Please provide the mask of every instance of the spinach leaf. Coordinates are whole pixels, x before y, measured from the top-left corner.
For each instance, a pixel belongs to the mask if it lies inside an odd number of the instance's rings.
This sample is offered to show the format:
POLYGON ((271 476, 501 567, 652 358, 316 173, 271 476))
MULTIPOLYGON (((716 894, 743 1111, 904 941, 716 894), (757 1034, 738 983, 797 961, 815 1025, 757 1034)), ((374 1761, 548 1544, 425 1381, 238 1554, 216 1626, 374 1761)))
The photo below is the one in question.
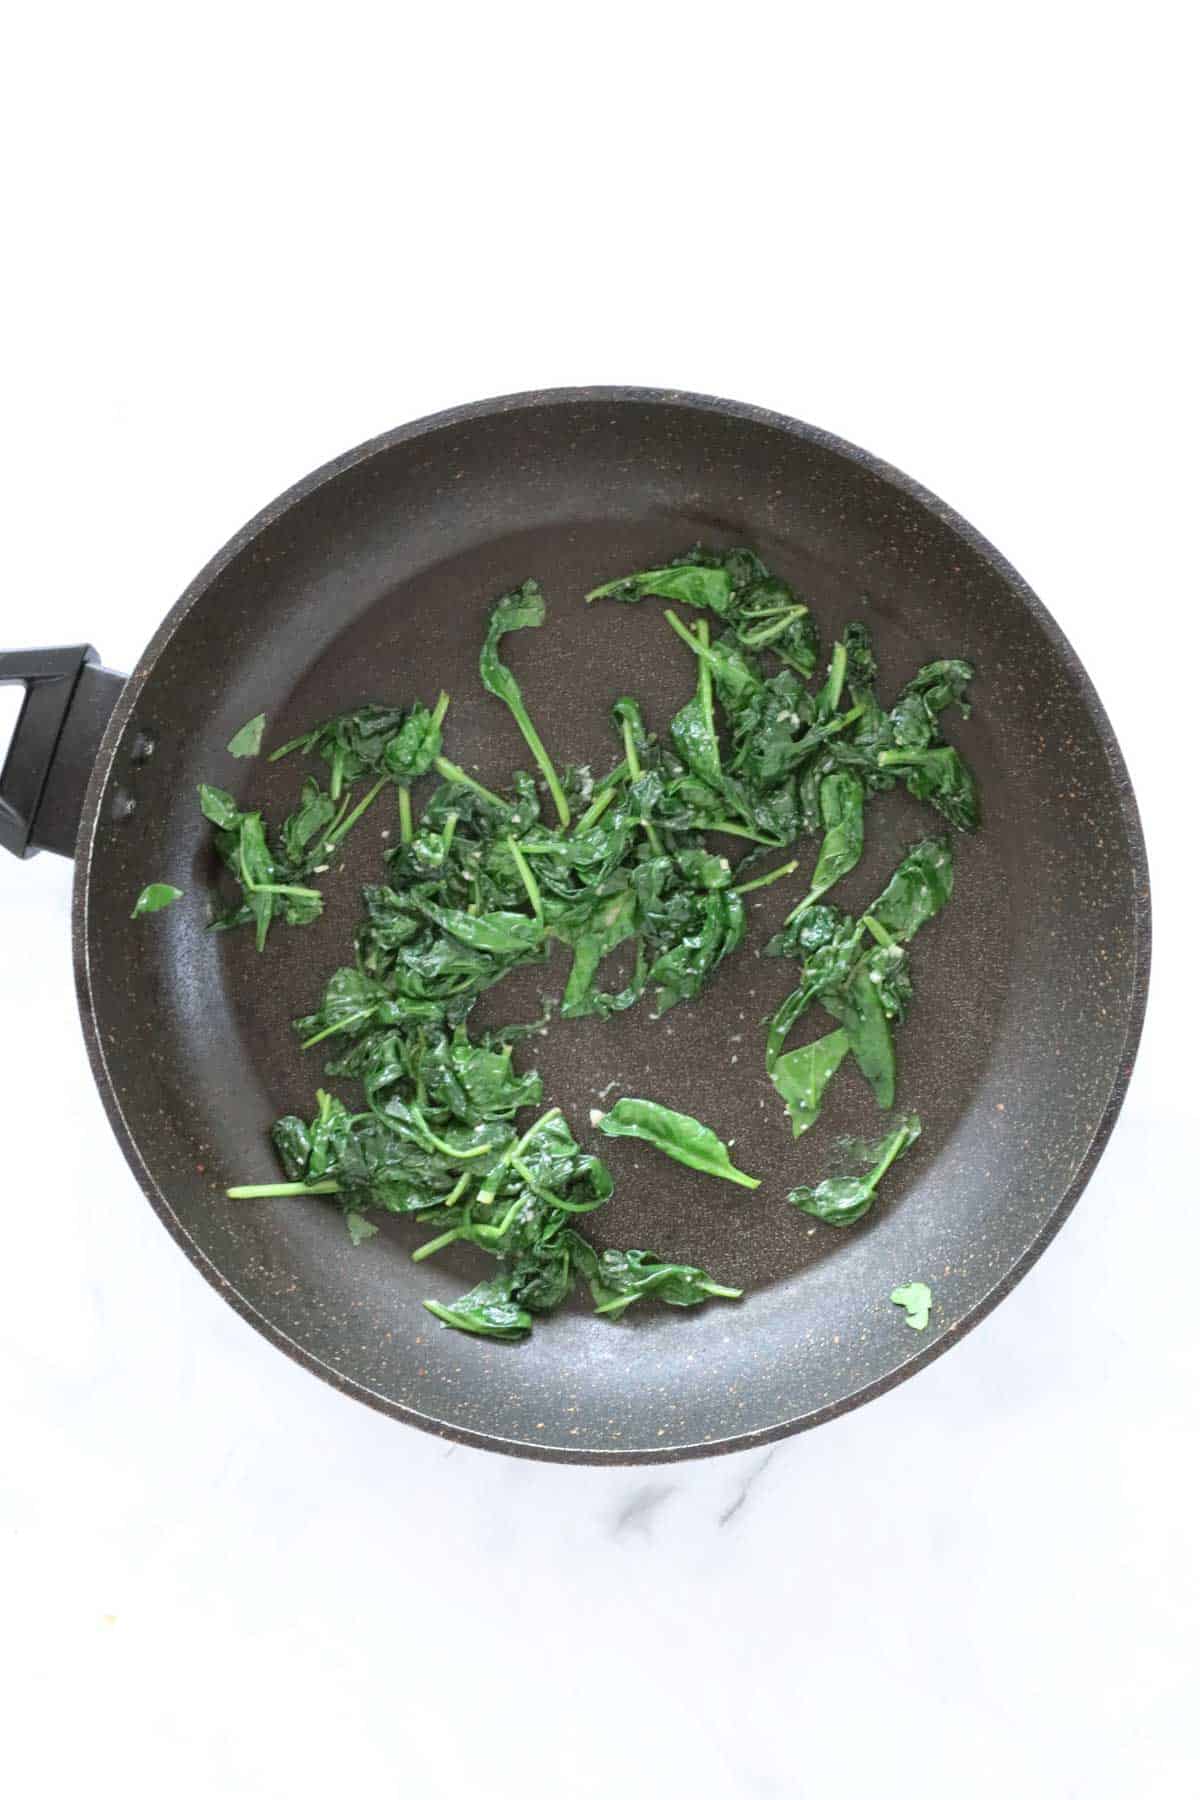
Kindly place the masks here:
POLYGON ((742 1290, 716 1284, 705 1271, 696 1267, 661 1261, 651 1253, 641 1250, 606 1250, 598 1259, 595 1273, 589 1281, 598 1314, 617 1319, 637 1300, 651 1296, 668 1305, 686 1307, 697 1305, 712 1297, 741 1299, 742 1290))
POLYGON ((969 717, 971 709, 964 696, 974 674, 973 665, 961 659, 945 659, 924 665, 903 689, 891 711, 890 719, 895 745, 907 749, 925 749, 941 740, 940 715, 956 703, 963 717, 969 717))
POLYGON ((648 970, 648 980, 656 986, 656 1018, 681 1000, 696 998, 721 962, 739 946, 745 931, 745 913, 741 897, 729 889, 697 894, 689 892, 687 917, 681 934, 655 957, 648 970))
POLYGON ((774 1086, 785 1103, 793 1124, 793 1133, 798 1138, 815 1123, 819 1115, 825 1089, 850 1049, 850 1037, 844 1029, 840 1028, 809 1044, 780 1056, 769 1071, 774 1086))
POLYGON ((163 883, 153 883, 146 886, 138 896, 131 917, 135 919, 165 909, 183 897, 182 891, 172 885, 163 883))
POLYGON ((952 846, 948 839, 924 839, 911 847, 893 873, 887 884, 868 910, 872 919, 894 938, 907 941, 947 903, 953 890, 954 871, 952 846))
POLYGON ((260 752, 266 725, 266 713, 261 713, 249 721, 236 732, 227 745, 228 754, 236 758, 246 758, 255 756, 260 752))
POLYGON ((199 789, 201 812, 218 830, 235 831, 241 815, 233 797, 225 791, 206 784, 200 784, 199 789))
POLYGON ((577 924, 570 940, 574 947, 574 958, 561 1003, 562 1017, 577 1018, 592 1015, 607 1016, 631 1003, 637 996, 627 991, 613 995, 598 992, 595 985, 604 957, 636 934, 639 916, 637 895, 632 888, 623 888, 612 894, 605 894, 589 901, 582 926, 577 924))
POLYGON ((229 793, 203 783, 199 789, 202 813, 215 825, 214 846, 242 891, 242 902, 214 921, 215 928, 228 928, 251 920, 255 923, 257 949, 263 950, 271 922, 280 916, 290 925, 308 924, 320 914, 323 902, 319 892, 301 883, 300 874, 285 862, 276 862, 269 849, 261 813, 241 811, 229 793))
POLYGON ((429 1299, 424 1302, 426 1309, 443 1324, 468 1333, 510 1342, 518 1341, 528 1333, 532 1325, 531 1314, 513 1300, 514 1275, 509 1271, 479 1284, 449 1308, 429 1299))
POLYGON ((824 1178, 815 1188, 800 1187, 787 1194, 788 1202, 804 1212, 825 1222, 841 1226, 853 1224, 870 1209, 880 1182, 893 1163, 903 1155, 920 1134, 920 1119, 915 1115, 909 1115, 898 1123, 893 1131, 873 1145, 857 1147, 856 1158, 869 1165, 863 1175, 824 1178))
POLYGON ((328 843, 328 834, 338 813, 337 803, 310 776, 303 784, 300 803, 284 822, 281 835, 282 855, 291 868, 307 867, 311 853, 322 856, 330 854, 336 846, 328 843))
POLYGON ((929 801, 959 830, 966 832, 978 829, 980 822, 980 804, 975 779, 969 767, 956 749, 947 745, 926 749, 897 749, 880 752, 878 759, 879 766, 886 769, 895 768, 902 773, 908 791, 915 798, 929 801))
POLYGON ((823 1008, 841 1024, 847 1035, 850 1050, 862 1073, 870 1085, 881 1108, 893 1106, 895 1093, 895 1052, 890 1024, 869 961, 864 959, 857 963, 844 987, 827 990, 820 997, 823 1008))
POLYGON ((806 679, 815 671, 819 653, 819 642, 814 620, 806 604, 798 602, 791 588, 775 578, 767 577, 751 585, 739 597, 736 629, 739 642, 748 649, 757 651, 770 650, 806 679))
POLYGON ((379 765, 398 783, 408 787, 435 767, 442 748, 442 724, 450 699, 443 691, 433 711, 416 702, 410 709, 397 730, 383 744, 379 765))
POLYGON ((706 608, 720 616, 729 610, 733 589, 729 573, 722 567, 702 567, 684 564, 648 571, 620 578, 592 589, 584 596, 587 602, 602 598, 611 598, 625 602, 635 602, 649 596, 675 600, 692 606, 706 608))
POLYGON ((717 553, 699 546, 668 566, 624 577, 591 590, 585 599, 611 598, 633 603, 651 595, 706 609, 732 624, 737 642, 752 652, 771 651, 807 679, 817 664, 818 644, 816 629, 808 607, 786 583, 771 575, 759 558, 745 547, 717 553))
POLYGON ((795 914, 764 948, 764 955, 804 957, 804 979, 779 1006, 768 1027, 766 1058, 768 1072, 773 1074, 780 1062, 787 1035, 815 998, 842 1024, 859 1067, 870 1082, 882 1106, 890 1105, 894 1096, 895 1056, 889 1021, 903 1019, 912 993, 903 944, 946 903, 953 889, 953 857, 948 839, 924 839, 910 848, 867 913, 857 922, 829 907, 813 907, 808 914, 795 914))
POLYGON ((891 1303, 904 1307, 906 1315, 905 1324, 916 1330, 924 1330, 928 1326, 932 1299, 931 1289, 927 1284, 917 1281, 895 1288, 890 1295, 891 1303))
POLYGON ((863 785, 856 775, 844 770, 836 770, 822 778, 819 794, 820 815, 825 834, 807 896, 789 917, 789 923, 803 914, 825 893, 856 866, 862 854, 864 835, 863 815, 865 796, 863 785))
POLYGON ((569 808, 554 766, 528 714, 519 685, 509 669, 500 660, 498 647, 502 636, 513 630, 542 626, 545 618, 545 601, 536 581, 526 580, 521 587, 502 596, 494 605, 480 659, 480 673, 484 686, 507 705, 546 781, 561 825, 566 828, 570 821, 569 808))
POLYGON ((437 1121, 452 1117, 469 1125, 484 1121, 511 1120, 520 1109, 537 1105, 542 1097, 542 1080, 536 1069, 520 1073, 513 1068, 511 1044, 496 1049, 487 1044, 473 1043, 460 1023, 450 1035, 442 1031, 421 1032, 413 1065, 413 1085, 424 1093, 424 1114, 437 1121))
POLYGON ((806 955, 802 982, 783 1001, 770 1022, 767 1037, 766 1057, 768 1072, 774 1068, 790 1030, 815 999, 846 988, 858 961, 864 927, 846 915, 838 915, 834 928, 806 955))
POLYGON ((813 701, 792 669, 786 669, 778 675, 749 689, 744 702, 730 720, 735 746, 732 766, 756 792, 773 790, 791 778, 797 762, 795 751, 798 734, 804 735, 815 722, 813 701))
POLYGON ((832 906, 817 904, 803 912, 795 911, 789 916, 782 930, 770 938, 760 954, 767 957, 804 957, 830 943, 836 935, 839 925, 847 917, 832 906))
POLYGON ((760 1181, 735 1168, 723 1143, 711 1129, 693 1117, 646 1099, 624 1097, 606 1113, 593 1113, 593 1125, 606 1135, 614 1137, 634 1137, 649 1143, 674 1160, 699 1171, 751 1189, 760 1186, 760 1181))

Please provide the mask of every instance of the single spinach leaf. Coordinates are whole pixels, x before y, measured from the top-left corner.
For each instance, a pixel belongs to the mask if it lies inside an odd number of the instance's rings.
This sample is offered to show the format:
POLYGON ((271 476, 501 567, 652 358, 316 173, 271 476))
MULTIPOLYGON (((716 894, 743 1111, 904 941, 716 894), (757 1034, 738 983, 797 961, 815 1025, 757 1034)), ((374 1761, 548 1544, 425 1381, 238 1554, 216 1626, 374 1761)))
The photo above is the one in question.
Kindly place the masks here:
POLYGON ((517 589, 502 596, 494 605, 480 657, 480 673, 484 686, 507 705, 546 781, 561 825, 566 828, 570 821, 570 812, 555 767, 532 722, 516 679, 499 657, 499 642, 505 634, 514 630, 542 626, 545 618, 545 603, 539 584, 528 579, 517 589))
POLYGON ((734 586, 727 571, 720 567, 712 568, 684 565, 657 569, 627 576, 592 589, 584 598, 589 602, 604 597, 626 602, 635 602, 649 596, 675 600, 695 607, 706 608, 720 616, 729 610, 734 586))
POLYGON ((234 797, 224 790, 202 783, 198 788, 201 810, 205 818, 221 830, 234 831, 241 816, 234 797))
POLYGON ((895 1054, 891 1028, 872 969, 865 959, 855 966, 844 989, 824 992, 820 995, 821 1004, 845 1029, 851 1051, 863 1075, 870 1085, 881 1108, 891 1108, 895 1095, 895 1054))
POLYGON ((921 1129, 919 1118, 915 1114, 902 1119, 893 1131, 873 1145, 857 1147, 856 1158, 869 1164, 863 1175, 824 1178, 815 1188, 800 1187, 787 1194, 789 1203, 824 1222, 844 1226, 854 1223, 870 1209, 880 1182, 890 1167, 916 1141, 921 1129))
POLYGON ((846 917, 838 909, 828 905, 816 905, 803 912, 793 911, 783 929, 772 937, 763 948, 761 955, 768 957, 795 957, 804 958, 832 941, 840 923, 846 917))
POLYGON ((836 770, 822 778, 819 794, 821 820, 825 833, 808 894, 789 918, 789 923, 803 914, 825 893, 856 866, 861 856, 864 842, 864 787, 856 775, 844 770, 836 770))
POLYGON ((887 769, 894 768, 901 772, 909 792, 917 799, 930 801, 958 830, 966 832, 978 829, 981 817, 978 790, 971 769, 953 746, 943 745, 935 748, 884 750, 878 757, 879 767, 887 769))
POLYGON ((228 754, 236 758, 247 758, 257 756, 260 752, 266 725, 266 713, 261 713, 249 721, 236 732, 227 745, 228 754))
POLYGON ((890 720, 895 745, 908 749, 925 749, 941 740, 940 716, 945 710, 956 703, 964 718, 969 717, 971 709, 964 696, 974 675, 973 665, 961 659, 947 659, 933 662, 922 667, 902 691, 891 711, 890 720))
POLYGON ((531 1315, 512 1298, 514 1276, 507 1272, 479 1284, 450 1308, 431 1300, 424 1301, 425 1308, 444 1325, 475 1335, 488 1337, 505 1342, 515 1342, 527 1335, 532 1325, 531 1315))
POLYGON ((167 883, 151 883, 144 888, 137 898, 131 917, 135 919, 165 909, 183 897, 183 891, 167 883))
POLYGON ((799 1137, 815 1123, 819 1115, 825 1090, 850 1048, 850 1037, 844 1029, 840 1029, 779 1057, 770 1071, 772 1082, 785 1103, 793 1124, 794 1136, 799 1137))
POLYGON ((646 1099, 623 1097, 606 1114, 597 1112, 593 1117, 593 1125, 607 1136, 637 1138, 649 1143, 673 1159, 691 1168, 751 1189, 760 1186, 759 1179, 746 1174, 734 1166, 725 1145, 711 1129, 693 1117, 646 1099))
POLYGON ((331 855, 336 846, 328 841, 328 836, 338 812, 337 803, 311 778, 307 778, 303 785, 300 803, 284 822, 281 834, 281 850, 284 859, 292 869, 307 868, 311 862, 316 867, 324 856, 331 855))
POLYGON ((946 904, 953 891, 954 872, 952 847, 949 840, 929 838, 913 845, 895 869, 886 886, 868 909, 870 917, 891 936, 906 942, 946 904))
POLYGON ((637 1300, 651 1296, 668 1305, 687 1307, 699 1304, 711 1297, 739 1299, 743 1290, 717 1284, 705 1271, 697 1267, 666 1262, 643 1250, 607 1250, 598 1257, 589 1282, 598 1313, 613 1319, 619 1318, 637 1300))

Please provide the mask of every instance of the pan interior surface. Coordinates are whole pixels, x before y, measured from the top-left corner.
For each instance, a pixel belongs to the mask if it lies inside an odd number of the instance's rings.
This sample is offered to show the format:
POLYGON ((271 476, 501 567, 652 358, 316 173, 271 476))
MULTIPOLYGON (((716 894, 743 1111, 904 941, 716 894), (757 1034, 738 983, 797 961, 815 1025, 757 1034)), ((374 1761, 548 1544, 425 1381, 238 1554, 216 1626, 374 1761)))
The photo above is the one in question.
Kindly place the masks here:
MULTIPOLYGON (((95 1054, 114 1093, 120 1134, 156 1206, 213 1280, 262 1327, 332 1380, 412 1421, 498 1447, 583 1460, 647 1458, 731 1447, 809 1424, 871 1393, 950 1340, 1020 1273, 1060 1221, 1110 1120, 1140 1013, 1145 907, 1137 820, 1103 714, 1063 638, 999 558, 934 502, 846 446, 747 408, 637 393, 532 396, 453 414, 393 435, 312 479, 257 522, 199 579, 133 679, 93 780, 91 856, 81 876, 81 990, 95 1054), (344 864, 325 878, 326 915, 304 931, 276 926, 261 957, 248 934, 204 930, 214 871, 195 786, 207 779, 280 818, 298 788, 301 765, 231 760, 223 746, 246 718, 267 711, 269 746, 350 705, 449 694, 448 753, 491 783, 529 762, 507 711, 480 687, 476 659, 490 600, 531 574, 544 584, 547 626, 506 639, 505 652, 555 760, 607 769, 617 758, 607 710, 620 692, 634 693, 658 732, 694 689, 693 660, 664 623, 661 604, 583 606, 596 582, 665 560, 695 541, 750 544, 809 600, 826 644, 853 617, 872 627, 885 697, 931 657, 962 654, 977 665, 974 717, 948 726, 981 780, 985 829, 958 841, 954 900, 913 944, 914 1006, 898 1037, 900 1109, 919 1111, 925 1131, 864 1223, 846 1232, 820 1225, 786 1206, 787 1189, 819 1178, 844 1131, 878 1136, 888 1122, 855 1074, 833 1085, 821 1123, 798 1143, 764 1072, 762 1021, 794 983, 795 966, 753 955, 796 900, 816 846, 802 846, 801 876, 750 898, 748 940, 701 999, 653 1022, 647 1003, 608 1022, 556 1020, 519 1052, 586 1142, 589 1110, 627 1092, 659 1099, 710 1122, 763 1185, 753 1194, 685 1170, 632 1141, 598 1143, 618 1186, 588 1235, 700 1264, 747 1297, 695 1310, 635 1308, 616 1326, 593 1318, 581 1299, 512 1347, 441 1330, 420 1302, 453 1299, 486 1271, 469 1249, 412 1265, 419 1228, 387 1219, 378 1237, 355 1249, 336 1211, 316 1200, 229 1203, 226 1185, 278 1179, 266 1130, 280 1112, 311 1113, 322 1053, 301 1054, 289 1026, 349 955, 361 882, 381 877, 392 817, 386 796, 346 842, 344 864), (908 1331, 889 1291, 918 1278, 935 1292, 928 1332, 908 1331), (151 879, 180 886, 186 902, 150 920, 130 921, 133 897, 151 879)), ((834 897, 855 907, 879 889, 905 846, 940 822, 901 792, 871 805, 864 861, 834 897)), ((473 1015, 486 1024, 531 1017, 565 972, 559 960, 501 983, 473 1015)))

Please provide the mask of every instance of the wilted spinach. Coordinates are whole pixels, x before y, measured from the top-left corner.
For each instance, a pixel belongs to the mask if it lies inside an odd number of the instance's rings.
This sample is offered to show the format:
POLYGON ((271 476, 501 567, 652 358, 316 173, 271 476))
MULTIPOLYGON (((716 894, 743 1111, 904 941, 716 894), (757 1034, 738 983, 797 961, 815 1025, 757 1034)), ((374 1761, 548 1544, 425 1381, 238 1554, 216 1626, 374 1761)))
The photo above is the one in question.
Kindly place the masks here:
POLYGON ((895 1055, 892 1025, 903 1019, 911 994, 905 947, 917 930, 945 904, 953 888, 953 859, 948 839, 926 839, 911 847, 872 906, 856 921, 828 907, 814 907, 806 916, 801 909, 765 947, 766 955, 803 957, 803 980, 779 1006, 768 1027, 766 1057, 768 1073, 788 1108, 796 1135, 808 1130, 817 1118, 825 1088, 849 1051, 884 1109, 893 1105, 895 1090, 895 1055), (815 999, 842 1029, 801 1050, 784 1053, 784 1045, 794 1025, 815 999))
POLYGON ((759 1180, 735 1168, 726 1146, 712 1129, 689 1115, 671 1109, 659 1103, 639 1098, 623 1097, 606 1113, 594 1112, 592 1123, 607 1136, 637 1138, 649 1143, 674 1160, 688 1167, 751 1189, 761 1185, 759 1180))
MULTIPOLYGON (((299 752, 326 768, 305 775, 297 802, 277 831, 221 788, 200 789, 215 847, 241 894, 216 925, 253 924, 260 949, 273 921, 306 925, 322 912, 318 887, 343 839, 387 788, 395 787, 400 826, 382 878, 365 887, 352 960, 328 977, 318 1005, 294 1024, 303 1048, 319 1051, 329 1077, 360 1085, 359 1111, 322 1089, 311 1121, 286 1116, 272 1130, 285 1181, 229 1191, 237 1197, 315 1194, 340 1206, 355 1245, 374 1234, 378 1212, 410 1216, 427 1229, 416 1262, 462 1242, 496 1259, 498 1271, 452 1304, 426 1303, 444 1325, 510 1342, 586 1282, 599 1313, 612 1319, 646 1296, 680 1307, 738 1295, 702 1271, 641 1250, 596 1250, 580 1232, 579 1218, 606 1205, 613 1185, 604 1163, 579 1147, 557 1106, 521 1123, 543 1100, 540 1075, 514 1066, 513 1044, 546 1022, 471 1036, 469 1018, 481 994, 563 943, 572 959, 558 1009, 563 1018, 614 1017, 652 993, 656 1015, 698 997, 745 938, 744 896, 797 873, 802 838, 820 839, 805 893, 764 953, 801 960, 801 978, 769 1023, 766 1065, 799 1137, 817 1120, 826 1088, 849 1056, 887 1108, 896 1088, 893 1031, 912 999, 906 945, 951 895, 950 845, 931 838, 913 847, 869 910, 855 919, 824 899, 861 858, 868 801, 900 780, 963 830, 979 822, 975 782, 963 758, 940 736, 943 713, 965 701, 972 668, 956 658, 925 664, 887 707, 867 627, 847 624, 815 686, 820 643, 807 602, 749 551, 696 548, 666 565, 597 587, 587 598, 663 599, 700 612, 689 623, 668 608, 666 624, 694 661, 695 693, 658 734, 628 694, 612 705, 617 759, 598 780, 588 768, 555 767, 499 648, 508 632, 542 626, 546 607, 538 583, 528 580, 493 604, 479 661, 483 686, 509 708, 554 807, 546 821, 535 775, 518 769, 503 788, 490 789, 445 753, 446 693, 431 707, 370 702, 327 720, 272 751, 272 762, 299 752), (837 1028, 791 1051, 788 1034, 815 1001, 837 1028), (737 869, 723 845, 747 852, 737 869)), ((757 1187, 707 1125, 654 1101, 626 1098, 592 1120, 605 1135, 637 1137, 686 1165, 748 1188, 757 1187)), ((869 1151, 867 1172, 793 1190, 793 1205, 841 1224, 862 1216, 888 1167, 920 1131, 914 1116, 869 1151)), ((267 721, 261 714, 230 741, 233 755, 257 754, 267 721)))
POLYGON ((570 811, 555 768, 530 718, 517 680, 500 659, 498 648, 501 637, 514 630, 542 626, 545 618, 545 603, 539 584, 527 579, 519 588, 501 597, 494 606, 480 659, 480 674, 485 687, 507 705, 546 781, 561 825, 566 828, 570 821, 570 811))
POLYGON ((866 1165, 864 1174, 826 1177, 815 1187, 798 1187, 787 1195, 789 1203, 824 1222, 840 1226, 852 1225, 870 1209, 880 1182, 893 1163, 903 1155, 921 1133, 920 1119, 914 1114, 901 1119, 893 1131, 875 1143, 845 1146, 848 1158, 866 1165))

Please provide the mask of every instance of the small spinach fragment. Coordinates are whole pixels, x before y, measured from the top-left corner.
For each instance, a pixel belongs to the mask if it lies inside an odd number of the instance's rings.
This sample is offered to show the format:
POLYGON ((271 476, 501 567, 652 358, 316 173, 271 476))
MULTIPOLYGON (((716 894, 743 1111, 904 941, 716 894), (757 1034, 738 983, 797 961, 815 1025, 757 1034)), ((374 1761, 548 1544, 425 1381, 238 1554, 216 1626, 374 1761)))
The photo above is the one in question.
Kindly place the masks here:
POLYGON ((135 919, 160 911, 173 904, 183 897, 183 891, 167 883, 151 883, 144 888, 137 898, 131 917, 135 919))
POLYGON ((786 1196, 790 1204, 824 1222, 840 1226, 852 1225, 870 1209, 880 1182, 893 1163, 903 1155, 921 1133, 920 1119, 914 1114, 901 1119, 894 1130, 874 1144, 847 1146, 852 1158, 868 1165, 864 1174, 827 1177, 815 1187, 797 1187, 786 1196))
POLYGON ((236 732, 227 745, 228 754, 236 758, 245 758, 257 756, 261 749, 266 723, 266 713, 259 713, 236 732))
POLYGON ((931 1288, 926 1284, 918 1281, 896 1287, 890 1294, 890 1302, 904 1308, 906 1313, 905 1324, 918 1331, 926 1329, 929 1321, 932 1298, 931 1288))
POLYGON ((689 1115, 676 1111, 657 1102, 624 1096, 606 1113, 595 1113, 592 1123, 607 1136, 638 1138, 649 1143, 674 1160, 699 1171, 751 1189, 760 1186, 760 1180, 735 1168, 724 1144, 713 1130, 689 1115))

